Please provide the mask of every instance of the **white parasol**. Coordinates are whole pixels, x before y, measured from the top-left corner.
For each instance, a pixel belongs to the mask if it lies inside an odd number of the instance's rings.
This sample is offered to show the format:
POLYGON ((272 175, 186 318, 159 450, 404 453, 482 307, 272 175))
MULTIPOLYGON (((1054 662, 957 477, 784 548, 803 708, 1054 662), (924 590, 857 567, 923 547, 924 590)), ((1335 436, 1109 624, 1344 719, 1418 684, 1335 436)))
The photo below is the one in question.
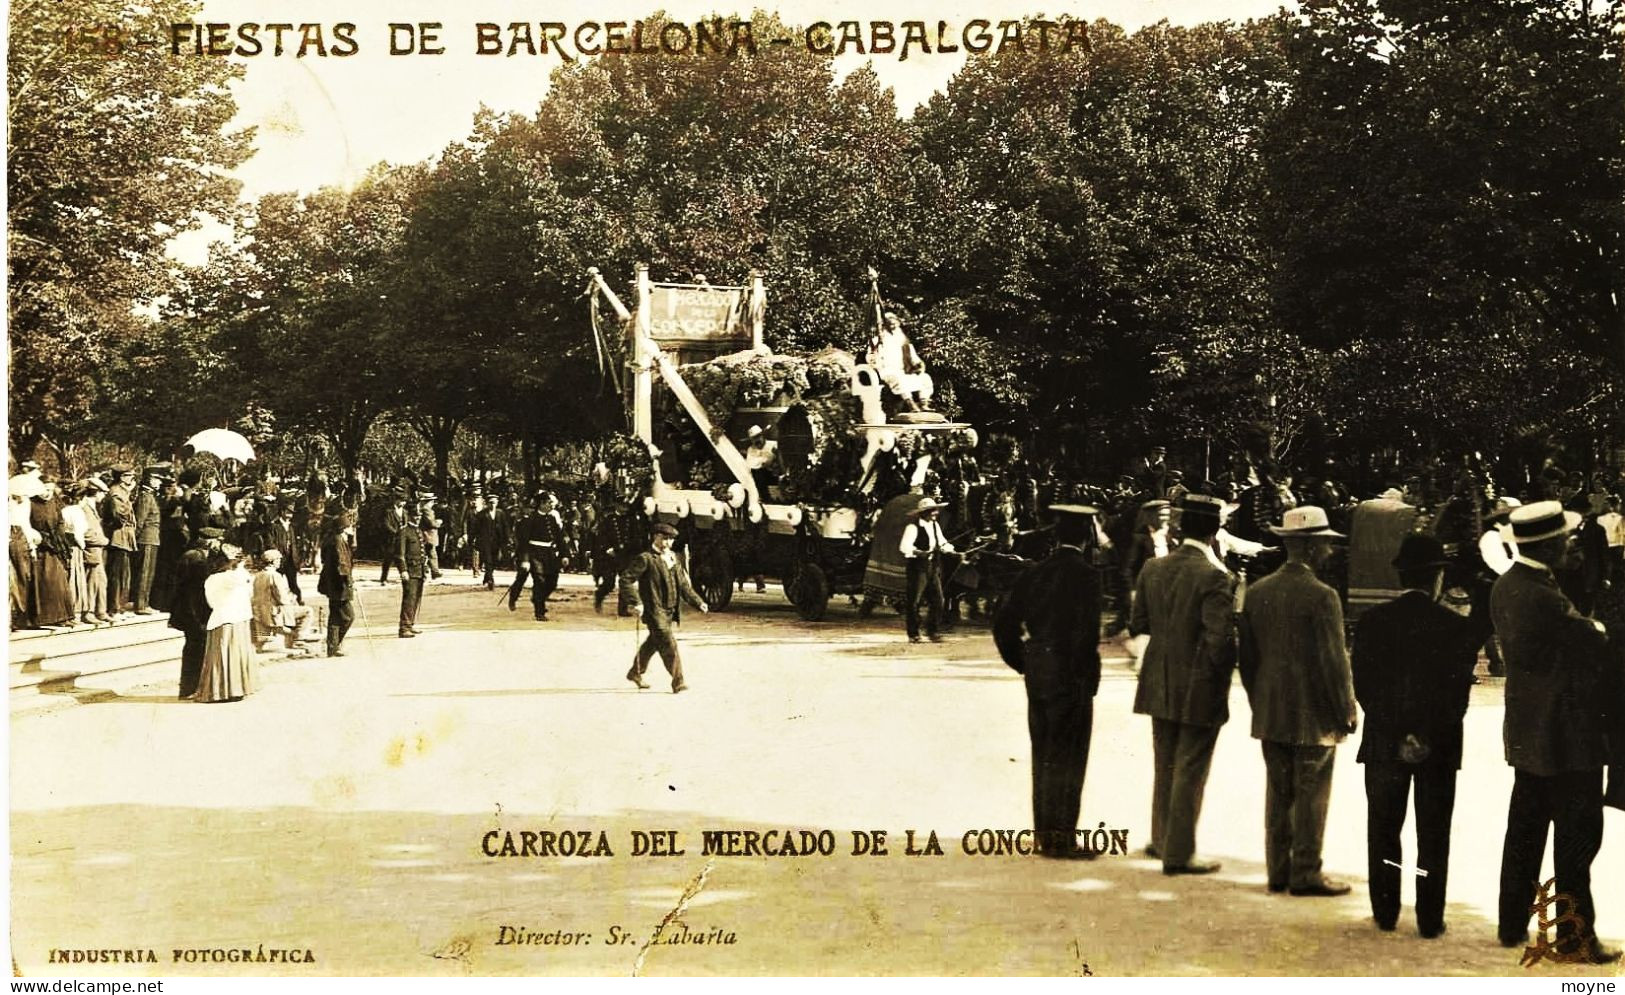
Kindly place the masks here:
POLYGON ((200 453, 207 452, 226 460, 234 460, 244 463, 250 462, 256 458, 252 445, 240 434, 230 430, 215 428, 202 431, 189 438, 185 445, 200 453))
POLYGON ((10 496, 25 498, 29 499, 47 493, 47 487, 37 475, 26 473, 13 476, 9 479, 8 490, 10 496))

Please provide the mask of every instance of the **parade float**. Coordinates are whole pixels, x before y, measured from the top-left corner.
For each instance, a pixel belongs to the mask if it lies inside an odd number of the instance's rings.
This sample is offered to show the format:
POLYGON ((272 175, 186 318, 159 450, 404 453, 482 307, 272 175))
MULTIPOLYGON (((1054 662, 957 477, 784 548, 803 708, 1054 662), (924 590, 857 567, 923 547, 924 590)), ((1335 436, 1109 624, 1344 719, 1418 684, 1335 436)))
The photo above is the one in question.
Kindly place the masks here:
POLYGON ((920 489, 934 461, 953 451, 975 448, 977 435, 969 426, 928 411, 889 412, 879 371, 853 354, 831 346, 810 355, 777 355, 762 341, 767 289, 757 272, 742 286, 652 282, 647 266, 637 268, 635 309, 627 309, 594 268, 588 272, 600 349, 608 370, 624 365, 631 375, 620 385, 632 435, 647 447, 653 464, 642 507, 649 519, 674 524, 683 538, 695 584, 712 608, 727 608, 739 580, 775 579, 804 620, 820 620, 832 595, 864 592, 888 594, 894 579, 868 571, 881 508, 920 489), (600 297, 619 319, 619 335, 599 330, 600 297))

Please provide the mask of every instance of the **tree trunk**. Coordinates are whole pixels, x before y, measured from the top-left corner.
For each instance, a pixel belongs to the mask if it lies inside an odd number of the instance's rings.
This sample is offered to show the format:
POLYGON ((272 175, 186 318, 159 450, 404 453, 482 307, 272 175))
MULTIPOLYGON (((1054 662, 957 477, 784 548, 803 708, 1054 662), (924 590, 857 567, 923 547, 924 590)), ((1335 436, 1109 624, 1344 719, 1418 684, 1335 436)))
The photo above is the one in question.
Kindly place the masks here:
POLYGON ((436 485, 440 494, 446 494, 449 486, 449 462, 457 431, 463 419, 457 416, 433 415, 409 415, 407 422, 431 448, 436 462, 436 485))
POLYGON ((360 454, 370 427, 378 411, 363 402, 351 401, 335 414, 327 428, 327 434, 344 469, 346 477, 353 475, 359 464, 360 454))

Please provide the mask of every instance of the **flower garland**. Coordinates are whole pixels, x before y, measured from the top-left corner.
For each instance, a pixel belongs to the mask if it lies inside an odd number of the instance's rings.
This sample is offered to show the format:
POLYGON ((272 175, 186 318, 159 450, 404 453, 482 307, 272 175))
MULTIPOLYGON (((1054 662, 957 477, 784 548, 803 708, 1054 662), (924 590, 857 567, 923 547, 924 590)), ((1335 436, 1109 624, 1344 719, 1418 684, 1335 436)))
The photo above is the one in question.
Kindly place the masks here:
POLYGON ((840 353, 827 353, 811 358, 740 353, 681 368, 682 376, 713 423, 724 426, 738 408, 796 404, 805 399, 846 392, 851 377, 850 356, 844 364, 840 353))

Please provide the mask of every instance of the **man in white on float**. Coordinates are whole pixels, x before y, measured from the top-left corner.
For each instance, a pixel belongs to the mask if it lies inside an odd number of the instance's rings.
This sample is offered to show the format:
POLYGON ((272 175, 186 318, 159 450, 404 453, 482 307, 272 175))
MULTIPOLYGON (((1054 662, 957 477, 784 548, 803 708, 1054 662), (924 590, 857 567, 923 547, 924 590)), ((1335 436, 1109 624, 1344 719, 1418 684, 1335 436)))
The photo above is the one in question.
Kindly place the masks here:
POLYGON ((925 410, 934 391, 933 381, 926 371, 924 363, 901 327, 900 320, 895 312, 888 311, 883 314, 883 326, 876 338, 872 338, 870 344, 870 361, 875 367, 882 383, 888 390, 901 397, 907 409, 913 411, 925 410))

